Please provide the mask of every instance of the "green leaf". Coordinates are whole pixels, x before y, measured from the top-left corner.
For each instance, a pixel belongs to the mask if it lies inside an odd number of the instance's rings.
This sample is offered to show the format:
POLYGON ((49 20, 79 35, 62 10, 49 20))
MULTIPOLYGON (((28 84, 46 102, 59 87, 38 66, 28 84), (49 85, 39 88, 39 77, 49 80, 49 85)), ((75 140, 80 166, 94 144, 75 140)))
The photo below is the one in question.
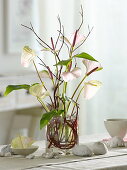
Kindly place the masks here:
POLYGON ((4 96, 6 96, 13 91, 16 90, 22 89, 29 90, 30 86, 31 85, 24 84, 22 85, 9 85, 6 87, 6 91, 4 92, 4 96))
POLYGON ((55 116, 59 116, 65 111, 63 110, 57 110, 59 111, 55 110, 53 110, 49 112, 43 114, 41 119, 40 122, 40 129, 41 129, 48 124, 49 121, 55 116))
POLYGON ((56 64, 54 66, 60 65, 63 66, 67 66, 72 60, 73 59, 70 59, 66 60, 62 60, 60 61, 56 64))
POLYGON ((86 59, 98 62, 96 59, 95 59, 90 55, 84 52, 79 54, 78 54, 74 56, 73 57, 86 59))
POLYGON ((30 86, 33 86, 38 84, 40 83, 35 83, 30 86))

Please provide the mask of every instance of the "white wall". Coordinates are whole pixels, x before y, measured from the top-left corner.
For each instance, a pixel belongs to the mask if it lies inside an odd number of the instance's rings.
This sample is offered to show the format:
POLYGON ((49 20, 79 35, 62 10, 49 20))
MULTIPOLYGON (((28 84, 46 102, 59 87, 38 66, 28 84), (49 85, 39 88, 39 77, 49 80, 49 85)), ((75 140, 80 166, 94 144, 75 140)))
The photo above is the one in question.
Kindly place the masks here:
POLYGON ((126 98, 127 94, 127 81, 126 77, 127 71, 127 50, 126 46, 127 42, 127 1, 125 0, 119 1, 121 0, 110 1, 112 0, 102 0, 104 1, 96 0, 87 0, 83 1, 86 11, 86 15, 87 21, 91 26, 95 26, 86 44, 83 48, 99 61, 100 61, 104 68, 102 71, 92 74, 92 78, 102 81, 103 85, 99 92, 98 92, 94 98, 89 101, 86 101, 87 111, 87 120, 85 129, 87 133, 101 133, 105 131, 104 123, 104 119, 109 118, 127 118, 127 102, 126 98))

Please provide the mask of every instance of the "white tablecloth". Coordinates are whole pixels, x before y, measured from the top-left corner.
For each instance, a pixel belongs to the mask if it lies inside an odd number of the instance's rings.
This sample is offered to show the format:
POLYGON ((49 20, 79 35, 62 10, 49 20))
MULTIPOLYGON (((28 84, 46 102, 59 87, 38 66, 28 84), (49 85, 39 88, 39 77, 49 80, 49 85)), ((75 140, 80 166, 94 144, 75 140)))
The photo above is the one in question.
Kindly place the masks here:
MULTIPOLYGON (((35 153, 37 157, 34 159, 28 159, 18 156, 20 157, 14 156, 16 157, 0 157, 0 170, 23 170, 27 169, 38 170, 79 170, 101 169, 122 170, 127 170, 127 148, 122 148, 110 150, 107 154, 98 156, 86 157, 67 156, 57 159, 45 159, 41 157, 38 156, 41 155, 44 151, 44 142, 37 142, 37 143, 39 146, 40 147, 38 151, 35 153)), ((108 136, 104 135, 92 135, 90 136, 85 136, 80 138, 80 143, 84 143, 88 142, 99 141, 108 136)))

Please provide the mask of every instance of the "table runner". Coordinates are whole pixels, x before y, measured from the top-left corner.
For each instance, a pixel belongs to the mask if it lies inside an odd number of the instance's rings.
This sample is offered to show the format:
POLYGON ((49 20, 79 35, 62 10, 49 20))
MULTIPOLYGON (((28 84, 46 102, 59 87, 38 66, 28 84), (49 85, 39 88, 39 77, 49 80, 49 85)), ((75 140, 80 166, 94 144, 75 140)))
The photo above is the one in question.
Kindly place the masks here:
MULTIPOLYGON (((118 157, 122 156, 122 157, 126 155, 126 160, 127 158, 127 151, 121 152, 123 151, 120 150, 116 151, 110 151, 105 155, 94 156, 90 157, 86 157, 70 156, 65 156, 58 159, 47 159, 40 157, 39 156, 34 159, 27 159, 19 156, 9 157, 0 157, 0 169, 3 170, 21 170, 37 168, 45 168, 43 167, 53 168, 55 166, 70 166, 76 163, 77 165, 77 162, 80 166, 80 164, 89 163, 86 161, 92 161, 94 160, 95 162, 99 160, 101 160, 107 158, 109 159, 110 158, 112 159, 117 156, 118 157)), ((68 169, 67 167, 66 169, 68 169)))
POLYGON ((100 159, 96 159, 84 161, 81 162, 69 163, 57 165, 47 166, 37 167, 35 168, 31 168, 31 170, 43 170, 41 169, 46 170, 127 170, 127 156, 123 155, 124 156, 114 157, 100 159))
MULTIPOLYGON (((72 170, 72 169, 76 170, 87 169, 102 169, 110 167, 115 167, 115 166, 125 168, 125 165, 127 170, 127 148, 122 148, 110 150, 107 154, 103 155, 88 157, 68 156, 62 157, 58 159, 46 159, 39 156, 37 155, 41 155, 44 151, 44 142, 38 142, 40 143, 36 143, 40 146, 40 148, 36 153, 35 151, 36 157, 35 159, 27 159, 20 156, 8 157, 0 157, 0 170, 23 170, 30 169, 34 170, 44 169, 49 170, 56 169, 54 170, 61 169, 59 170, 63 169, 72 170)), ((97 142, 97 137, 96 140, 97 142)), ((121 168, 119 169, 122 170, 121 168)))

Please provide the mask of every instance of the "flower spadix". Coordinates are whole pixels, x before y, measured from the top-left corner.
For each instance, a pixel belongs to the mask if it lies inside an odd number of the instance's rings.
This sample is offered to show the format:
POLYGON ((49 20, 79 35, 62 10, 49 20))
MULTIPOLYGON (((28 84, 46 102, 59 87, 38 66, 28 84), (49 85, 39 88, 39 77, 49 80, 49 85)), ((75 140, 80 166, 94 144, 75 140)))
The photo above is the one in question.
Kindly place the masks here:
POLYGON ((103 84, 99 81, 95 80, 91 80, 91 81, 85 83, 84 90, 84 95, 85 99, 90 99, 94 96, 101 86, 103 84))
POLYGON ((45 89, 43 84, 34 84, 36 85, 32 85, 29 89, 29 93, 34 96, 38 98, 41 98, 42 99, 46 97, 47 96, 49 96, 49 92, 46 90, 45 89))
POLYGON ((63 80, 66 82, 72 81, 72 80, 77 78, 80 77, 82 72, 80 68, 79 67, 75 67, 72 71, 64 72, 63 72, 61 76, 62 76, 63 80))
POLYGON ((34 49, 33 51, 30 47, 29 49, 29 46, 24 46, 23 51, 22 49, 21 59, 21 63, 24 67, 28 67, 29 65, 34 59, 36 55, 34 51, 34 49))

